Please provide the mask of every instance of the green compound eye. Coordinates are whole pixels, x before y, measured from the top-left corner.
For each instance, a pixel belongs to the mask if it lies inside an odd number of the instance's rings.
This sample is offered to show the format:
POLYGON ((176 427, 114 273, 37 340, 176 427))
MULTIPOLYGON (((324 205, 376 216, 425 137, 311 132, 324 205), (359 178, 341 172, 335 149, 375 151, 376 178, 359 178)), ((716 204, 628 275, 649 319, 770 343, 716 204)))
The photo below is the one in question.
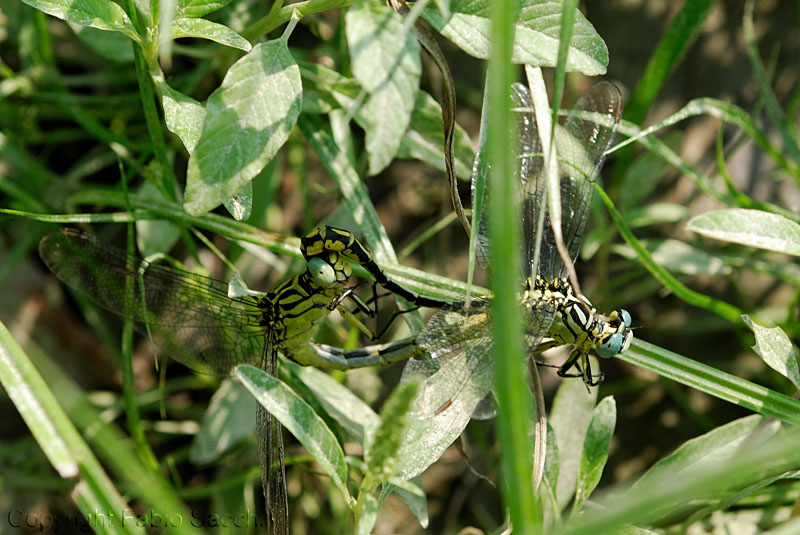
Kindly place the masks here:
POLYGON ((308 271, 313 281, 317 284, 325 288, 332 286, 336 281, 336 275, 332 266, 320 258, 312 258, 308 263, 308 271))
POLYGON ((624 337, 619 333, 615 333, 607 338, 597 349, 597 353, 604 358, 610 358, 621 352, 624 342, 624 337))

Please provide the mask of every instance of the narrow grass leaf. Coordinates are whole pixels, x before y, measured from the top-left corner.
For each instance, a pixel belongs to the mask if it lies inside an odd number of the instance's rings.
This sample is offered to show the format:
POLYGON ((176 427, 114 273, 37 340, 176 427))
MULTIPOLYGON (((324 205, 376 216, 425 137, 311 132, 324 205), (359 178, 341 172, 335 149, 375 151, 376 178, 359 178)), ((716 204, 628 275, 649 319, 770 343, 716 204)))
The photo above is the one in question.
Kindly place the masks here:
POLYGON ((352 217, 363 233, 365 239, 380 262, 396 262, 396 257, 391 243, 373 205, 366 188, 345 152, 336 142, 327 126, 317 116, 303 115, 299 117, 298 126, 319 157, 321 162, 340 188, 344 199, 352 213, 352 217))
POLYGON ((380 424, 380 418, 364 401, 359 398, 349 389, 334 379, 330 375, 310 366, 301 366, 294 363, 288 362, 284 363, 291 369, 292 374, 297 376, 313 393, 328 415, 338 423, 363 446, 365 436, 372 434, 380 424))
POLYGON ((752 247, 793 255, 800 256, 800 225, 782 215, 756 210, 734 208, 725 210, 719 210, 705 213, 697 216, 688 222, 687 229, 711 238, 752 247))
POLYGON ((72 427, 68 419, 43 380, 23 350, 14 339, 4 325, 0 322, 0 382, 8 396, 14 404, 44 453, 60 477, 69 479, 77 476, 79 472, 78 461, 59 428, 65 425, 72 427))
POLYGON ((244 38, 232 29, 224 25, 200 18, 192 18, 182 17, 174 19, 172 27, 172 38, 192 37, 210 40, 226 46, 242 50, 248 52, 252 49, 252 45, 244 38))
POLYGON ((555 492, 559 509, 563 509, 571 500, 577 487, 578 476, 580 465, 581 451, 596 403, 597 389, 591 389, 589 393, 582 382, 565 380, 561 382, 554 398, 548 422, 554 432, 558 455, 558 472, 550 475, 557 475, 557 482, 555 492))
POLYGON ((636 87, 626 107, 625 117, 634 122, 641 122, 653 100, 659 92, 668 76, 679 62, 701 28, 716 0, 696 0, 691 2, 685 2, 664 33, 650 59, 643 75, 636 87))
MULTIPOLYGON (((521 11, 514 25, 515 38, 512 55, 512 62, 544 67, 555 67, 557 63, 562 3, 554 0, 522 0, 519 7, 521 11)), ((490 29, 489 2, 485 0, 453 0, 450 5, 451 16, 445 19, 437 9, 429 8, 423 10, 422 16, 437 30, 467 53, 482 59, 488 58, 490 46, 490 29)), ((566 66, 567 71, 578 71, 589 76, 604 75, 608 62, 608 51, 604 42, 591 24, 581 13, 577 12, 566 66)))
POLYGON ((402 138, 410 122, 421 71, 420 48, 414 29, 405 25, 402 17, 389 8, 370 2, 363 1, 347 10, 345 17, 347 39, 352 61, 352 71, 369 95, 360 112, 365 121, 366 146, 369 162, 369 175, 377 174, 387 166, 397 153, 402 138))
POLYGON ((608 457, 610 444, 615 429, 617 414, 615 401, 613 397, 609 396, 599 402, 595 408, 584 439, 574 503, 572 511, 579 512, 594 490, 599 482, 608 457))
POLYGON ((742 319, 755 335, 756 343, 752 348, 764 361, 767 365, 791 381, 796 389, 800 390, 800 370, 796 353, 791 341, 784 331, 779 327, 767 328, 756 323, 746 314, 742 319))
POLYGON ((302 90, 299 70, 287 47, 284 38, 257 45, 229 69, 220 87, 209 97, 201 136, 189 162, 184 207, 190 215, 200 215, 214 208, 239 192, 246 183, 259 173, 285 143, 301 109, 302 90))
MULTIPOLYGON (((99 512, 128 511, 129 507, 104 471, 99 462, 67 414, 70 408, 62 406, 63 400, 56 398, 50 386, 43 381, 43 376, 53 377, 46 368, 40 373, 4 325, 0 322, 0 383, 23 419, 48 460, 61 478, 75 482, 70 494, 84 518, 94 518, 99 512)), ((121 515, 107 518, 108 526, 117 532, 141 534, 145 531, 134 523, 122 523, 121 515)), ((64 396, 65 392, 62 388, 57 394, 64 396)), ((137 467, 141 467, 140 460, 136 458, 137 467)), ((97 435, 102 430, 94 429, 97 435)))
POLYGON ((201 134, 203 125, 206 115, 206 110, 198 101, 172 88, 163 80, 158 82, 162 95, 162 104, 167 128, 179 137, 189 153, 193 153, 201 134))
POLYGON ((635 338, 629 350, 616 356, 622 360, 651 371, 657 374, 718 398, 748 409, 795 425, 800 424, 800 401, 775 391, 753 383, 635 338))
MULTIPOLYGON (((415 158, 434 166, 441 171, 445 170, 443 147, 444 138, 440 105, 427 93, 420 90, 417 94, 409 128, 406 134, 402 137, 397 156, 401 158, 415 158)), ((475 156, 469 136, 463 128, 456 123, 454 137, 454 152, 456 176, 466 180, 470 178, 472 171, 472 162, 475 156)))
POLYGON ((45 13, 66 21, 107 31, 118 31, 137 41, 140 39, 129 17, 119 5, 109 0, 22 0, 28 5, 45 13))
POLYGON ((201 17, 209 13, 219 10, 229 4, 232 0, 179 0, 178 5, 177 15, 188 17, 201 17))
POLYGON ((262 406, 283 424, 312 455, 331 478, 333 482, 342 492, 347 500, 351 499, 346 485, 347 477, 347 470, 342 449, 334 435, 320 416, 301 398, 290 388, 278 379, 257 368, 247 365, 239 365, 235 370, 234 374, 244 385, 262 406))
POLYGON ((190 460, 197 464, 206 464, 214 461, 252 433, 255 426, 256 403, 254 399, 240 382, 229 379, 225 379, 218 390, 214 394, 207 410, 203 417, 199 431, 193 440, 189 455, 190 460))

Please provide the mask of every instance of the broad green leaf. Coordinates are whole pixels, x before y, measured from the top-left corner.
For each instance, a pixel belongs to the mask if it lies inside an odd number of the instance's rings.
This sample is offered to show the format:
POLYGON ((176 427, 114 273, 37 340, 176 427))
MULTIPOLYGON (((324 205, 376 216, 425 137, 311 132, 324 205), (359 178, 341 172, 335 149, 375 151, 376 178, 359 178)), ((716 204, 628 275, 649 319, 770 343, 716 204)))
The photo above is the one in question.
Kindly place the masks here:
MULTIPOLYGON (((423 91, 418 90, 409 128, 406 134, 402 137, 397 156, 403 158, 415 158, 430 164, 443 171, 445 167, 443 148, 443 130, 441 108, 431 95, 423 91)), ((458 177, 466 180, 470 178, 472 171, 472 162, 475 156, 471 141, 467 133, 460 125, 456 124, 454 143, 455 169, 458 177)))
POLYGON ((584 384, 580 381, 562 381, 554 398, 548 421, 555 434, 559 461, 558 478, 556 485, 556 496, 559 509, 563 509, 571 500, 576 489, 582 448, 595 404, 597 388, 587 392, 584 384))
POLYGON ((184 207, 189 214, 199 215, 214 208, 240 191, 244 185, 260 172, 286 141, 297 119, 301 108, 302 90, 299 70, 282 38, 259 44, 230 68, 221 85, 208 99, 201 137, 189 161, 184 207))
POLYGON ((338 423, 363 446, 365 436, 372 433, 380 424, 380 419, 376 413, 350 390, 327 374, 313 367, 307 366, 301 366, 287 361, 286 365, 292 368, 292 370, 314 394, 325 409, 326 413, 338 423))
POLYGON ((387 7, 364 1, 348 10, 345 15, 347 39, 352 61, 352 69, 355 76, 369 95, 360 112, 365 122, 366 146, 369 163, 369 174, 374 175, 386 167, 397 153, 402 138, 409 125, 421 73, 420 48, 414 29, 405 25, 402 17, 387 7))
POLYGON ((342 491, 348 501, 351 499, 346 485, 347 470, 342 449, 336 438, 324 421, 309 405, 284 383, 260 369, 247 365, 238 365, 234 374, 251 393, 262 406, 288 429, 316 460, 338 488, 342 491))
POLYGON ((172 38, 192 37, 206 39, 217 42, 226 46, 243 50, 247 52, 251 50, 252 46, 246 39, 230 28, 224 25, 200 18, 188 18, 184 17, 174 19, 172 30, 172 38))
POLYGON ((131 40, 128 37, 121 33, 100 30, 92 27, 69 22, 68 23, 75 34, 94 51, 103 57, 112 61, 128 63, 133 61, 133 49, 131 40))
POLYGON ((242 221, 247 220, 250 216, 252 210, 253 198, 253 193, 252 182, 248 181, 237 194, 223 203, 226 208, 236 221, 242 221))
POLYGON ((394 491, 406 505, 423 528, 427 528, 429 524, 429 519, 426 496, 422 484, 421 478, 418 476, 407 480, 399 480, 395 477, 388 483, 383 486, 379 502, 380 505, 388 495, 394 491))
MULTIPOLYGON (((546 0, 521 0, 521 11, 515 27, 515 40, 512 57, 512 62, 544 67, 555 67, 557 60, 562 5, 560 1, 546 0)), ((490 21, 488 0, 453 0, 450 4, 451 16, 445 19, 437 9, 429 8, 423 10, 422 16, 435 28, 469 54, 482 59, 488 58, 490 47, 490 21)), ((579 71, 589 76, 604 75, 608 62, 608 49, 594 28, 582 14, 578 13, 573 28, 566 67, 568 71, 579 71)))
POLYGON ((66 21, 107 31, 118 31, 139 42, 139 37, 128 16, 120 6, 110 0, 22 0, 27 4, 45 13, 66 21))
POLYGON ((206 110, 198 101, 173 89, 165 81, 158 81, 162 96, 162 104, 167 128, 179 137, 190 154, 194 151, 200 136, 206 115, 206 110))
POLYGON ((768 328, 755 323, 749 316, 745 315, 741 318, 755 334, 756 343, 752 348, 762 359, 769 366, 792 382, 799 391, 800 389, 800 369, 798 365, 797 355, 790 339, 780 327, 768 328))
POLYGON ((617 414, 615 401, 613 397, 609 396, 599 402, 593 412, 584 440, 573 510, 579 511, 596 487, 599 482, 609 454, 609 448, 615 427, 617 414))
POLYGON ((758 210, 734 208, 709 212, 698 216, 689 221, 687 229, 707 237, 752 247, 793 255, 800 256, 800 225, 781 215, 758 210))
POLYGON ((177 15, 185 17, 201 17, 209 13, 216 11, 229 4, 231 0, 179 0, 177 15))
MULTIPOLYGON (((751 415, 718 427, 705 434, 687 441, 675 451, 652 466, 643 476, 638 479, 629 492, 636 493, 640 488, 647 489, 650 481, 658 481, 665 477, 679 479, 695 471, 708 470, 724 466, 738 452, 744 441, 752 438, 752 434, 765 418, 759 415, 751 415)), ((758 439, 766 439, 765 435, 758 439)), ((775 427, 770 433, 774 432, 775 427)))
POLYGON ((201 423, 200 430, 193 440, 189 456, 190 460, 198 465, 213 462, 243 439, 251 434, 255 426, 256 405, 254 399, 245 389, 240 382, 229 379, 225 379, 213 397, 201 423))
MULTIPOLYGON (((671 272, 676 272, 688 275, 708 274, 713 275, 724 275, 730 273, 731 269, 719 257, 699 248, 690 245, 682 241, 669 239, 646 239, 641 241, 642 245, 649 251, 654 261, 671 272)), ((633 259, 637 254, 628 246, 621 245, 614 248, 615 252, 627 258, 633 259)))

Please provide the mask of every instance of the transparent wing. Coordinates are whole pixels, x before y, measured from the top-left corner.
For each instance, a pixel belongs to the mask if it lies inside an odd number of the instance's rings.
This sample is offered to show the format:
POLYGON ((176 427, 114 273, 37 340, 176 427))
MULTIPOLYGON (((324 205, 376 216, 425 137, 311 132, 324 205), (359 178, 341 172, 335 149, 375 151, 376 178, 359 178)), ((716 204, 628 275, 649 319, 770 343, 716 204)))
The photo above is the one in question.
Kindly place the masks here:
MULTIPOLYGON (((267 532, 271 535, 288 535, 288 501, 285 476, 283 435, 281 423, 259 403, 257 407, 257 428, 261 475, 267 515, 267 532)), ((277 353, 271 343, 267 346, 267 354, 264 360, 265 372, 277 377, 277 353)))
POLYGON ((178 361, 200 372, 226 376, 239 363, 261 364, 267 332, 263 297, 228 298, 226 283, 160 264, 153 264, 102 243, 92 236, 73 229, 66 229, 45 236, 39 243, 40 256, 57 277, 73 288, 84 293, 100 306, 118 315, 136 321, 139 332, 145 332, 144 325, 148 325, 158 344, 178 361))
MULTIPOLYGON (((516 116, 516 129, 517 142, 513 148, 518 165, 514 168, 516 176, 522 191, 530 177, 537 176, 542 166, 542 153, 536 125, 532 101, 527 87, 516 82, 511 89, 511 104, 516 116)), ((488 267, 489 244, 487 219, 485 215, 488 206, 490 186, 487 181, 483 197, 483 216, 478 220, 477 239, 477 258, 482 267, 488 267)), ((472 182, 473 208, 475 204, 476 182, 481 172, 488 170, 487 166, 481 165, 481 161, 487 157, 484 144, 486 123, 482 122, 480 135, 481 145, 475 159, 472 182)), ((533 249, 529 241, 532 237, 524 233, 526 255, 530 255, 533 249)), ((525 266, 530 266, 530 258, 525 257, 526 262, 523 266, 524 277, 528 275, 525 266)), ((530 223, 523 220, 523 229, 527 229, 530 223)), ((491 173, 487 172, 484 176, 487 180, 491 173)), ((523 219, 528 211, 523 209, 523 219)))
MULTIPOLYGON (((577 257, 583 239, 594 190, 593 185, 603 164, 606 150, 611 146, 622 109, 621 95, 617 87, 608 82, 599 82, 586 92, 571 111, 563 125, 557 126, 555 134, 556 149, 558 153, 562 212, 562 228, 565 244, 573 260, 577 257)), ((546 185, 543 173, 536 172, 524 187, 524 223, 523 234, 528 242, 528 254, 533 253, 532 242, 540 209, 548 209, 542 201, 546 185)), ((555 246, 548 216, 545 221, 539 260, 539 274, 548 280, 564 276, 565 269, 555 246)), ((522 91, 528 93, 527 87, 522 86, 522 91)))

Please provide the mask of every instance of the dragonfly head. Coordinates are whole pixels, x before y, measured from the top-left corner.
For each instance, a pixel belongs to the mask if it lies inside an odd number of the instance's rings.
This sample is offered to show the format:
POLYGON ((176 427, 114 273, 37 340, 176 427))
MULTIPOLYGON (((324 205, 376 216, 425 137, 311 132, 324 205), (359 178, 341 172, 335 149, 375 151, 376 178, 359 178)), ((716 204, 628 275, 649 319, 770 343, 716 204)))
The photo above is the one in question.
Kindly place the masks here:
POLYGON ((605 324, 604 333, 601 337, 601 342, 596 347, 598 355, 605 358, 609 358, 614 356, 627 350, 633 338, 633 333, 631 329, 631 315, 624 309, 619 309, 614 311, 608 316, 608 320, 605 324))
POLYGON ((337 283, 337 275, 334 267, 321 258, 315 257, 309 260, 307 264, 307 270, 312 280, 317 284, 327 289, 337 283))

